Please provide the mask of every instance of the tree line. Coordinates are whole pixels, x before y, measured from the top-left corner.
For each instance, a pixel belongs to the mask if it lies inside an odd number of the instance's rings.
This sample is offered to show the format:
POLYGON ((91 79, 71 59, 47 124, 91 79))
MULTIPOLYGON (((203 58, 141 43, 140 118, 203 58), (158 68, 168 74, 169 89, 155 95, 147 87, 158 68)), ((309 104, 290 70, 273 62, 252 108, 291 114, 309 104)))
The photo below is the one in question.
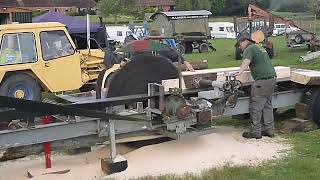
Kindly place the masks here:
MULTIPOLYGON (((272 11, 295 12, 314 12, 320 15, 319 6, 319 0, 170 0, 175 2, 176 6, 175 6, 174 10, 208 10, 212 12, 216 16, 241 16, 246 14, 248 4, 253 4, 266 10, 272 11)), ((116 21, 118 15, 125 15, 132 16, 138 19, 143 19, 146 13, 153 13, 157 12, 162 11, 161 7, 143 7, 135 5, 135 0, 99 0, 98 3, 99 15, 106 17, 110 15, 114 16, 116 21)))
POLYGON ((226 16, 245 15, 246 13, 248 4, 254 4, 263 9, 272 11, 295 12, 302 12, 311 11, 315 9, 314 5, 318 3, 318 0, 176 0, 176 10, 192 10, 205 9, 211 11, 215 15, 226 16))

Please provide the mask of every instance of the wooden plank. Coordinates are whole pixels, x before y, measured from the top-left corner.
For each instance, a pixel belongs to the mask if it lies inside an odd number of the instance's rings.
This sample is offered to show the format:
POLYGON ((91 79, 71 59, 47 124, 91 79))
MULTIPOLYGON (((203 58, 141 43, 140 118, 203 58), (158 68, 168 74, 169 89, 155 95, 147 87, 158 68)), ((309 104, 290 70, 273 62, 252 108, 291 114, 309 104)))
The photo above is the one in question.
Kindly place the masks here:
POLYGON ((187 75, 183 76, 183 77, 185 84, 186 88, 188 89, 192 89, 199 88, 199 83, 197 83, 201 80, 205 80, 216 81, 217 79, 217 73, 210 73, 206 74, 202 74, 192 75, 187 75))
MULTIPOLYGON (((228 68, 224 68, 212 69, 201 70, 197 70, 194 72, 182 72, 183 77, 184 76, 204 74, 217 73, 217 81, 224 81, 226 76, 227 75, 231 74, 239 70, 239 67, 232 67, 228 68)), ((290 78, 291 72, 291 68, 289 67, 279 66, 275 67, 275 68, 277 75, 277 79, 281 79, 290 78)), ((254 81, 251 75, 250 71, 245 71, 242 75, 238 76, 237 75, 237 79, 241 81, 243 83, 250 83, 254 81)))
MULTIPOLYGON (((179 88, 179 79, 171 79, 167 80, 162 80, 162 84, 164 87, 164 91, 167 92, 169 91, 169 88, 179 88)), ((183 79, 182 81, 182 89, 186 89, 186 87, 183 79)))
MULTIPOLYGON (((199 70, 208 69, 208 61, 206 60, 198 61, 200 60, 194 60, 196 61, 191 61, 190 63, 193 67, 195 70, 199 70)), ((181 71, 186 71, 186 67, 185 64, 181 64, 181 71)), ((176 62, 172 63, 177 67, 178 67, 178 63, 176 62)))
POLYGON ((291 81, 304 85, 320 85, 320 71, 307 70, 299 69, 291 72, 291 81))
MULTIPOLYGON (((196 88, 192 85, 192 79, 201 77, 205 79, 215 80, 220 81, 225 81, 226 74, 227 75, 231 74, 239 70, 239 67, 231 67, 229 68, 205 69, 206 70, 196 70, 193 72, 188 71, 186 72, 182 72, 183 77, 184 81, 183 85, 183 89, 192 89, 196 88)), ((275 68, 277 75, 277 80, 285 79, 289 80, 290 78, 291 71, 290 67, 279 66, 275 67, 275 68)), ((241 81, 244 85, 249 85, 254 81, 251 75, 250 71, 246 71, 241 75, 236 78, 241 81)), ((170 90, 168 89, 174 87, 178 87, 178 81, 177 79, 175 80, 167 80, 163 81, 163 85, 165 86, 165 91, 166 91, 170 90)))
MULTIPOLYGON (((291 78, 290 77, 291 71, 290 67, 278 66, 274 68, 276 69, 275 70, 277 75, 277 79, 291 78)), ((244 73, 239 76, 237 76, 237 79, 241 81, 244 84, 249 84, 253 82, 254 81, 250 71, 245 71, 244 73)), ((217 80, 223 81, 224 79, 225 81, 225 73, 227 72, 220 72, 219 74, 218 72, 218 76, 217 80)))

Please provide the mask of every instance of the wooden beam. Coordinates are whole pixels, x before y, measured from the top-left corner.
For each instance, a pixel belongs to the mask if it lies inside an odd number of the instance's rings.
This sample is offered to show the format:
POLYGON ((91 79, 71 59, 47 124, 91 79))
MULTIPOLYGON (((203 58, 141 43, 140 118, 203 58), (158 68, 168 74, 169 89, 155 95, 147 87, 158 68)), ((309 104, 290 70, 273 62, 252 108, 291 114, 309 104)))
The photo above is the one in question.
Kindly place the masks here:
POLYGON ((320 73, 319 71, 307 70, 299 69, 291 72, 291 81, 304 85, 320 85, 320 73))
MULTIPOLYGON (((211 69, 197 70, 193 72, 187 71, 182 73, 184 81, 183 85, 183 89, 193 89, 194 87, 191 81, 189 80, 193 78, 197 79, 200 77, 211 80, 224 81, 225 81, 226 75, 229 75, 239 70, 239 67, 232 67, 228 68, 223 68, 211 69)), ((290 67, 278 66, 279 67, 275 67, 275 68, 277 75, 277 80, 283 79, 287 79, 290 80, 290 77, 291 71, 290 67)), ((241 81, 244 85, 249 85, 254 81, 251 75, 250 71, 246 71, 241 75, 236 78, 241 81)), ((169 90, 170 85, 172 87, 178 87, 178 80, 165 80, 163 82, 165 86, 165 91, 169 90)))

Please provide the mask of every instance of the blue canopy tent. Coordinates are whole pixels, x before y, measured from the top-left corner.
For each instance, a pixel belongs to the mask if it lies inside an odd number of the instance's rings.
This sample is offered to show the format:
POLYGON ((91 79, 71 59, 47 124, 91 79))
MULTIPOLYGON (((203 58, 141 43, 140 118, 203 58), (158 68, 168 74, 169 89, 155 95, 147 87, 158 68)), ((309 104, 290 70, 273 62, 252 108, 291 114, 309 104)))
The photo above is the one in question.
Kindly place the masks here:
MULTIPOLYGON (((42 22, 59 22, 66 25, 68 31, 71 36, 79 49, 83 49, 87 48, 86 38, 87 28, 87 24, 86 20, 83 20, 75 17, 64 15, 60 13, 56 12, 49 12, 42 15, 33 18, 32 21, 33 22, 37 23, 42 22)), ((105 31, 105 28, 99 24, 95 23, 90 23, 90 33, 92 38, 96 39, 99 43, 100 45, 105 44, 101 38, 105 38, 101 36, 101 31, 105 31)), ((91 46, 92 48, 96 48, 96 43, 91 42, 91 46)))

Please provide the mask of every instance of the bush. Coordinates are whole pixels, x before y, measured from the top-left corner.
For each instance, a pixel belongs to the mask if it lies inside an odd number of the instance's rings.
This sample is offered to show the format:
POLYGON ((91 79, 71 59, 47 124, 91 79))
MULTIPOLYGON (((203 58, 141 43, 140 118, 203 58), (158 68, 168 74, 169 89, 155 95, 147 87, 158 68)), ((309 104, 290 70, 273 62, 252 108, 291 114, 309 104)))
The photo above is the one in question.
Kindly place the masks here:
POLYGON ((33 10, 32 12, 32 16, 35 17, 39 16, 47 12, 45 11, 33 10))

